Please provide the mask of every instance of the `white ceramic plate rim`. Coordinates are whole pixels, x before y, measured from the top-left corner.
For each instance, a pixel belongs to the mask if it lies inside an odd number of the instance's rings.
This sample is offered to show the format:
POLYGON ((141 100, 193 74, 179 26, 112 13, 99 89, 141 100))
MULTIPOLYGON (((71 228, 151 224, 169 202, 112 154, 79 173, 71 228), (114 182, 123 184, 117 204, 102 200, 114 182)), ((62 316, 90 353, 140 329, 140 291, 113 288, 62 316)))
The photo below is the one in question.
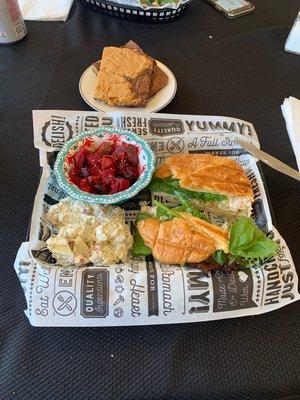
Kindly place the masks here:
POLYGON ((136 108, 132 107, 117 107, 109 106, 105 104, 105 110, 101 108, 102 102, 100 101, 94 100, 95 103, 93 103, 88 99, 83 86, 84 78, 85 80, 88 74, 92 74, 96 77, 93 71, 93 65, 91 65, 85 70, 81 76, 79 83, 79 91, 81 96, 86 103, 92 108, 97 111, 104 112, 124 111, 147 112, 156 112, 162 109, 168 105, 172 101, 176 94, 177 90, 177 82, 175 77, 173 73, 167 66, 160 62, 156 60, 157 64, 168 76, 169 80, 166 86, 167 87, 168 85, 171 89, 173 87, 172 93, 167 97, 162 96, 161 90, 154 96, 152 97, 150 101, 154 98, 162 97, 162 99, 158 101, 159 105, 158 107, 152 108, 148 106, 149 102, 145 107, 140 107, 136 108), (98 102, 99 106, 96 106, 98 102))

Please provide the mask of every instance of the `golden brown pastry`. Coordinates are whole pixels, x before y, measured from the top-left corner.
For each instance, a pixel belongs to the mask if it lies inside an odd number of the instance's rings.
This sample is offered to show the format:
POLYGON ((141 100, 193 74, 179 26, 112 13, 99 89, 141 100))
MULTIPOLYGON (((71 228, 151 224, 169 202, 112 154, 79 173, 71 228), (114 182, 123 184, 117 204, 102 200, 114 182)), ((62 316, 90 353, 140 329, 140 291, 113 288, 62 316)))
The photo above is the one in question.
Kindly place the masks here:
POLYGON ((241 216, 249 216, 251 212, 251 206, 253 199, 253 193, 251 184, 244 171, 235 161, 226 157, 216 156, 209 154, 183 154, 169 157, 155 170, 154 177, 163 179, 169 177, 179 180, 180 187, 196 192, 201 192, 225 195, 227 199, 217 202, 205 202, 198 200, 192 200, 204 209, 209 211, 216 212, 235 213, 241 216))
POLYGON ((188 213, 180 212, 181 218, 175 218, 169 221, 160 221, 154 218, 145 219, 137 223, 137 228, 146 245, 151 248, 153 256, 161 263, 175 264, 196 263, 205 260, 209 257, 217 250, 221 249, 228 252, 228 231, 219 228, 205 221, 195 217, 188 213))
POLYGON ((252 188, 250 183, 242 168, 234 161, 226 157, 216 156, 209 154, 184 154, 168 157, 164 162, 155 172, 154 176, 161 178, 171 176, 176 179, 180 179, 180 186, 187 189, 197 191, 206 191, 212 193, 217 193, 227 195, 236 195, 252 197, 252 188))

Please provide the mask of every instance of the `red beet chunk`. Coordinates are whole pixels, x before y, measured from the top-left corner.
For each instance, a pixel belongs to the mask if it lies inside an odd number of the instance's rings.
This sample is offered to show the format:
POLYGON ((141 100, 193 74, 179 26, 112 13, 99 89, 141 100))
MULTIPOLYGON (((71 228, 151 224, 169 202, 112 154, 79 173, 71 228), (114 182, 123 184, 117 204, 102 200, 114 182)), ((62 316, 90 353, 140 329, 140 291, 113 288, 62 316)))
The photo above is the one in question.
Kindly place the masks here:
POLYGON ((80 183, 79 188, 84 191, 92 193, 90 192, 92 192, 92 188, 90 184, 89 183, 88 178, 83 178, 80 183))
POLYGON ((84 177, 88 177, 89 175, 89 171, 87 167, 82 167, 81 169, 81 173, 84 177))
POLYGON ((88 182, 91 186, 95 186, 93 185, 100 183, 100 178, 96 176, 88 176, 87 178, 88 182))
POLYGON ((82 147, 78 152, 75 153, 74 157, 74 161, 77 168, 80 169, 82 168, 85 160, 85 151, 82 147))
POLYGON ((93 184, 94 193, 97 194, 106 194, 107 192, 107 187, 105 185, 101 184, 95 184, 94 186, 93 184))
POLYGON ((120 159, 126 158, 126 159, 131 165, 136 166, 138 165, 138 154, 137 149, 135 146, 128 144, 126 144, 122 143, 122 145, 116 146, 115 152, 116 156, 120 159))
POLYGON ((89 168, 88 167, 89 175, 95 176, 96 175, 100 175, 101 173, 101 168, 96 165, 93 166, 89 168))
POLYGON ((93 153, 91 152, 87 155, 86 160, 86 162, 90 167, 95 166, 100 166, 101 162, 101 155, 97 153, 93 153))
POLYGON ((130 184, 128 180, 121 178, 115 178, 111 180, 110 185, 110 190, 109 194, 112 194, 120 192, 125 190, 129 188, 130 184))
POLYGON ((80 177, 79 176, 76 172, 77 171, 71 170, 69 173, 69 177, 72 183, 76 185, 77 186, 79 186, 81 181, 80 177))
POLYGON ((127 179, 132 183, 134 183, 138 178, 138 173, 137 168, 134 167, 130 165, 125 161, 120 161, 118 165, 118 174, 122 177, 123 177, 127 179))
POLYGON ((139 177, 138 168, 138 152, 135 146, 125 143, 118 144, 111 141, 103 141, 95 152, 88 149, 91 143, 87 142, 85 148, 81 148, 73 157, 74 165, 69 174, 70 181, 84 191, 96 194, 114 194, 128 189, 139 177))
POLYGON ((127 167, 124 172, 124 177, 129 180, 132 184, 137 181, 138 177, 138 173, 137 169, 133 167, 127 166, 127 167))
POLYGON ((127 154, 128 162, 132 165, 136 167, 138 164, 138 154, 137 149, 135 146, 131 145, 126 145, 125 147, 125 151, 127 154))
POLYGON ((115 165, 116 161, 115 158, 109 155, 103 155, 101 159, 101 168, 102 170, 111 169, 115 169, 115 165))
POLYGON ((113 150, 113 146, 112 142, 108 141, 103 141, 97 151, 98 154, 103 155, 111 155, 113 150))
POLYGON ((101 171, 100 175, 101 179, 101 183, 102 182, 106 184, 109 184, 110 180, 114 178, 115 178, 115 170, 113 169, 109 169, 101 171))

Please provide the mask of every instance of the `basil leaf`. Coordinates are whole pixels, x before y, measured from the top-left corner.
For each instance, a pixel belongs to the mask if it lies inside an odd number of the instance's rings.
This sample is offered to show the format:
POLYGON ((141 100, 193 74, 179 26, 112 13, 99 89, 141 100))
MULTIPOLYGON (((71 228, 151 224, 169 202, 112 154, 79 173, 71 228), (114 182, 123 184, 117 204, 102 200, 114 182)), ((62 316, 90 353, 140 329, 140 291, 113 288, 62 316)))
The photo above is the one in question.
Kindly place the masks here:
POLYGON ((152 253, 152 251, 150 247, 146 246, 143 239, 139 233, 137 228, 136 228, 133 236, 134 240, 132 250, 132 255, 137 256, 144 256, 151 255, 152 253))
POLYGON ((267 237, 264 232, 257 228, 254 222, 251 218, 241 218, 235 222, 230 231, 229 250, 232 255, 237 257, 248 258, 268 258, 274 255, 278 247, 277 243, 267 237))
POLYGON ((227 196, 225 195, 218 194, 214 193, 196 192, 184 189, 187 195, 192 198, 204 201, 205 202, 210 202, 214 201, 219 202, 227 199, 227 196))

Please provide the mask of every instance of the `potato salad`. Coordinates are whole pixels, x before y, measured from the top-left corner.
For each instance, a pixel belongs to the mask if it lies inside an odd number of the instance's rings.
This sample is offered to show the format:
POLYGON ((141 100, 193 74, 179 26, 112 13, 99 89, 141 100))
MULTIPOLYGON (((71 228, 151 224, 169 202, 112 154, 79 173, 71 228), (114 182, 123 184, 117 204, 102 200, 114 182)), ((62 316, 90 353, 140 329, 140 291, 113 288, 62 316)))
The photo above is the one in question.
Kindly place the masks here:
POLYGON ((129 229, 125 222, 125 213, 123 209, 115 206, 95 205, 69 198, 65 198, 57 204, 50 207, 48 214, 48 220, 54 227, 52 235, 46 242, 47 246, 56 259, 58 264, 65 265, 75 264, 76 265, 83 265, 90 262, 97 266, 102 265, 106 265, 120 261, 126 261, 133 244, 133 239, 129 229))

